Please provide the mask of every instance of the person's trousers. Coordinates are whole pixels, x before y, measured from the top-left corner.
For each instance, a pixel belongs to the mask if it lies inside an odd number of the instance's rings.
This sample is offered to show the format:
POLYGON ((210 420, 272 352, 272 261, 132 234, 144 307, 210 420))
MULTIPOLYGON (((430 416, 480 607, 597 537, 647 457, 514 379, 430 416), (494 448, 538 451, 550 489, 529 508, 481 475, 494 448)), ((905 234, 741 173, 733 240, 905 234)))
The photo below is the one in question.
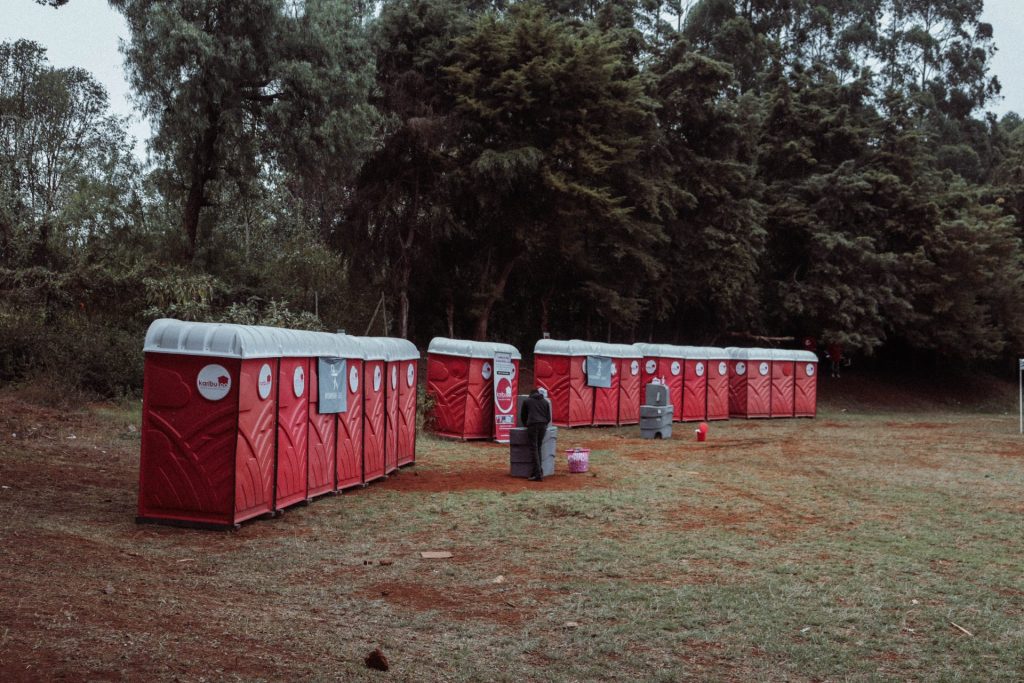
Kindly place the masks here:
POLYGON ((531 424, 527 426, 527 435, 531 453, 533 460, 533 471, 532 475, 538 478, 543 476, 542 456, 542 446, 547 428, 547 424, 531 424))

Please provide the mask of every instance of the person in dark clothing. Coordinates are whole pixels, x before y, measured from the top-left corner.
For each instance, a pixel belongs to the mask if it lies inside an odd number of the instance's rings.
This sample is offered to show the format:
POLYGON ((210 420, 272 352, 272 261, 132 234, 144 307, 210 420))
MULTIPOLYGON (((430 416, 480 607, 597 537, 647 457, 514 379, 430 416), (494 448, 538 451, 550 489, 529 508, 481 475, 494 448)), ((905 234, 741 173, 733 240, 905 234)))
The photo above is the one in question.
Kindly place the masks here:
POLYGON ((528 477, 530 481, 543 481, 542 453, 542 445, 547 428, 551 420, 551 412, 550 405, 539 388, 535 388, 523 403, 520 412, 520 423, 526 427, 533 463, 532 475, 528 477))

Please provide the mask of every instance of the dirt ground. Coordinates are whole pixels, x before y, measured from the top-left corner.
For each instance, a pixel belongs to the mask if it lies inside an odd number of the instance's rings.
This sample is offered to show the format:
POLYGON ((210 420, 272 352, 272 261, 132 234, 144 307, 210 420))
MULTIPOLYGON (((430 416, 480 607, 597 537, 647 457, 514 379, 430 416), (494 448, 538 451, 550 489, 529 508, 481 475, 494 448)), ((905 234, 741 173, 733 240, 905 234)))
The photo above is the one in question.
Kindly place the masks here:
POLYGON ((139 444, 137 407, 95 405, 69 411, 32 405, 16 392, 0 390, 0 560, 6 569, 0 598, 0 678, 6 681, 263 680, 1019 680, 1024 673, 1024 551, 1020 542, 1024 494, 1024 439, 1017 434, 1017 413, 928 405, 863 409, 875 387, 829 397, 817 419, 712 422, 708 443, 695 442, 691 425, 678 425, 671 442, 640 441, 634 428, 560 430, 559 447, 591 447, 591 472, 571 476, 560 454, 557 474, 538 484, 508 477, 505 447, 419 437, 417 465, 372 486, 291 509, 281 518, 248 522, 238 532, 213 532, 135 524, 139 444), (362 660, 376 646, 390 659, 389 672, 370 671, 362 660), (448 550, 452 559, 422 560, 424 550, 448 550))

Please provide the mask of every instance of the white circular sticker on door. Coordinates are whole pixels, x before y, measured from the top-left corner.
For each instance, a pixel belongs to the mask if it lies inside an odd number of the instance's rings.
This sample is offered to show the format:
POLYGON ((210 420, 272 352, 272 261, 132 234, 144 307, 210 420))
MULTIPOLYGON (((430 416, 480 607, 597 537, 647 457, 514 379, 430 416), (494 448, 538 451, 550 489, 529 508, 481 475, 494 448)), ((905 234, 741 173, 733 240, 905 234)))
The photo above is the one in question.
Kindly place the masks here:
POLYGON ((304 394, 305 384, 304 369, 300 366, 295 368, 293 375, 293 388, 296 398, 300 397, 304 394))
POLYGON ((485 362, 482 366, 481 371, 481 375, 484 380, 490 380, 492 376, 492 366, 489 362, 485 362))
POLYGON ((809 377, 813 376, 815 371, 814 364, 810 363, 809 362, 806 366, 806 373, 808 377, 809 377))
POLYGON ((258 392, 261 399, 267 399, 271 393, 273 382, 272 372, 269 364, 264 364, 260 369, 258 377, 258 392))
POLYGON ((584 359, 581 364, 581 368, 584 375, 588 374, 587 373, 587 364, 585 359, 584 359))
POLYGON ((723 362, 720 362, 718 367, 719 375, 723 376, 727 374, 727 366, 726 362, 722 361, 723 362))
POLYGON ((407 368, 407 386, 411 388, 414 384, 415 380, 415 368, 414 364, 410 363, 407 368))
POLYGON ((611 375, 614 375, 613 376, 617 374, 617 363, 613 362, 611 365, 611 375))
POLYGON ((681 364, 677 361, 673 361, 671 367, 671 371, 672 375, 677 376, 681 373, 681 364))
POLYGON ((351 393, 357 393, 359 386, 359 374, 358 370, 355 366, 351 366, 349 373, 349 387, 351 393))
POLYGON ((517 374, 517 368, 515 364, 514 363, 511 367, 510 378, 515 378, 517 374))
POLYGON ((746 366, 744 362, 738 362, 735 367, 736 374, 740 375, 744 375, 746 370, 746 366))
POLYGON ((645 364, 645 370, 648 374, 652 374, 656 371, 657 365, 655 360, 648 360, 645 364))
POLYGON ((699 377, 703 377, 705 370, 705 366, 703 362, 698 362, 695 367, 696 375, 699 377))
POLYGON ((397 375, 398 371, 396 366, 392 366, 391 371, 392 369, 391 376, 391 389, 394 390, 397 388, 397 375))
POLYGON ((636 376, 639 372, 639 367, 640 365, 638 360, 632 360, 630 367, 631 375, 636 376))
POLYGON ((373 388, 374 392, 378 392, 380 390, 382 382, 382 370, 380 366, 374 367, 374 375, 373 388))
POLYGON ((759 371, 761 376, 767 375, 769 371, 769 366, 767 362, 762 362, 759 367, 759 371))
POLYGON ((197 388, 201 396, 211 401, 218 401, 224 398, 230 391, 232 382, 230 373, 222 366, 218 364, 210 364, 202 368, 196 377, 197 388))

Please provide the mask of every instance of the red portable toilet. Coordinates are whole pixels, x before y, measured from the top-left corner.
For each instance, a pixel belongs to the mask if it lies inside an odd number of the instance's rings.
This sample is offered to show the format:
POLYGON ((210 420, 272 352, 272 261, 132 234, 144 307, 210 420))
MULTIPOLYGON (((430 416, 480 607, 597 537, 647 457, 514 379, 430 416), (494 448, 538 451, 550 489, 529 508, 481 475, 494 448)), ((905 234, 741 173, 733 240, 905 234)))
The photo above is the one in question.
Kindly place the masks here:
POLYGON ((590 343, 577 340, 566 341, 562 340, 542 339, 537 342, 534 349, 534 376, 537 386, 546 389, 552 404, 553 424, 560 426, 580 426, 593 424, 594 389, 587 384, 586 371, 586 359, 588 355, 601 355, 592 353, 590 343))
POLYGON ((428 348, 426 393, 434 399, 433 415, 436 432, 444 436, 462 439, 490 439, 495 436, 493 364, 495 352, 508 353, 513 362, 512 391, 513 398, 519 393, 519 374, 521 355, 517 348, 507 344, 459 340, 437 337, 432 339, 428 348))
POLYGON ((815 353, 801 350, 792 352, 795 366, 794 397, 794 417, 816 417, 816 387, 818 372, 818 359, 815 353))
POLYGON ((730 348, 730 390, 729 405, 730 417, 759 418, 770 417, 771 393, 771 351, 767 349, 751 348, 730 348))
POLYGON ((704 347, 707 358, 707 421, 729 419, 729 371, 728 367, 729 355, 725 349, 712 347, 704 347))
POLYGON ((618 413, 618 419, 617 424, 622 425, 638 424, 640 420, 640 406, 643 401, 642 368, 643 354, 633 345, 617 344, 613 346, 618 365, 619 390, 618 413))
POLYGON ((703 421, 706 417, 707 387, 707 354, 702 347, 685 346, 680 348, 680 353, 684 356, 683 367, 683 378, 682 421, 703 421))
MULTIPOLYGON (((341 337, 320 332, 291 331, 287 332, 289 346, 296 348, 305 348, 310 354, 307 377, 307 452, 306 498, 312 498, 336 490, 337 431, 339 413, 335 412, 335 406, 340 400, 340 394, 345 391, 344 369, 339 361, 344 357, 345 348, 341 337), (322 384, 324 392, 320 391, 322 384)), ((293 395, 299 387, 300 377, 293 371, 291 386, 293 395)))
POLYGON ((276 415, 276 379, 281 349, 280 331, 274 328, 189 322, 161 318, 149 325, 144 346, 145 357, 138 510, 137 520, 225 528, 273 510, 276 415))
POLYGON ((609 387, 593 387, 594 401, 592 424, 596 426, 614 425, 618 424, 622 360, 617 352, 617 346, 612 344, 589 342, 591 353, 587 355, 597 355, 611 358, 611 381, 609 387))
POLYGON ((346 360, 346 410, 338 415, 338 428, 336 452, 336 484, 338 491, 363 484, 363 421, 364 417, 363 346, 359 338, 342 334, 338 334, 342 357, 346 360))
POLYGON ((795 390, 794 375, 794 351, 779 349, 771 350, 772 362, 772 368, 771 372, 772 380, 770 412, 772 418, 789 417, 794 417, 794 394, 795 390))
POLYGON ((393 359, 389 362, 398 369, 398 400, 397 445, 396 460, 399 467, 413 464, 415 460, 417 411, 417 385, 419 352, 413 343, 404 339, 394 339, 393 359))
POLYGON ((669 401, 673 406, 673 421, 680 421, 682 417, 683 391, 683 365, 685 358, 679 346, 659 344, 638 343, 634 345, 643 353, 642 382, 643 386, 656 381, 667 386, 669 390, 669 401))
POLYGON ((386 385, 387 345, 375 338, 365 337, 358 339, 363 351, 363 449, 363 482, 367 483, 386 475, 385 452, 386 446, 385 440, 387 415, 386 396, 386 385))

